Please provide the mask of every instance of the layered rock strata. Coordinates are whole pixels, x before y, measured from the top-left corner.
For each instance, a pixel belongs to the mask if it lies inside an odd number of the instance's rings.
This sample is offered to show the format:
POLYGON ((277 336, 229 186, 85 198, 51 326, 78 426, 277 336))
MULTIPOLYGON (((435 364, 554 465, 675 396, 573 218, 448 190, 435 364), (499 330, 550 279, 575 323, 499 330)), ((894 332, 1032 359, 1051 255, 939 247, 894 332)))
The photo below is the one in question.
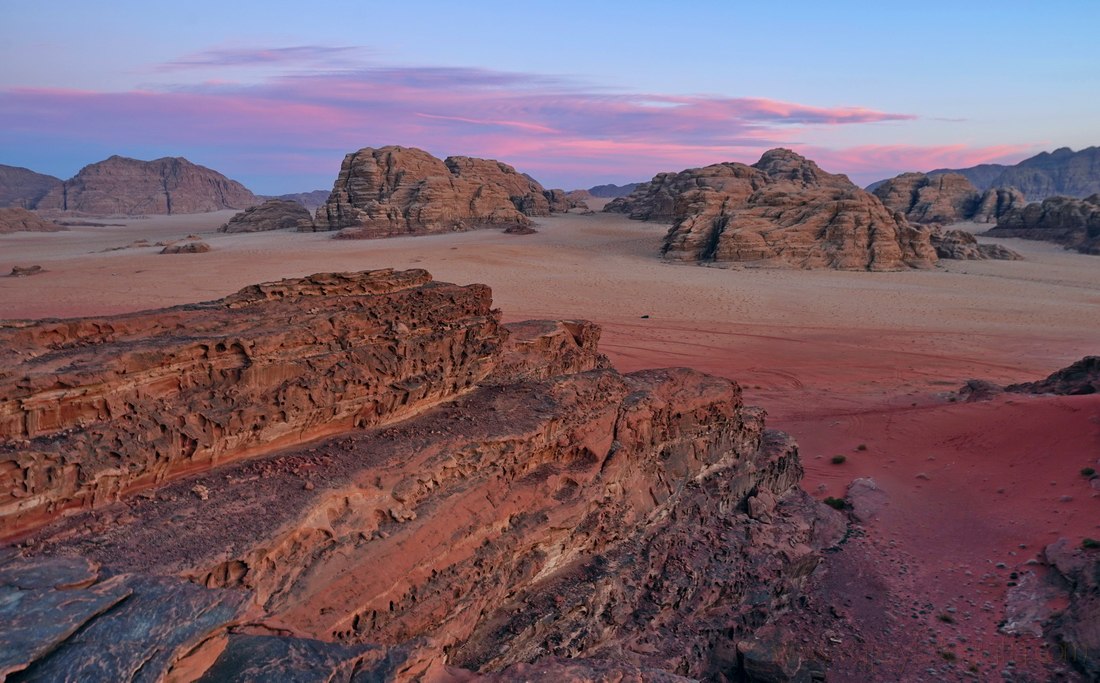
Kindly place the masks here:
POLYGON ((62 181, 58 178, 48 175, 38 173, 26 168, 0 164, 0 208, 7 207, 14 207, 28 209, 33 209, 42 197, 54 189, 61 186, 62 181))
MULTIPOLYGON (((485 287, 434 283, 421 271, 319 276, 257 286, 220 301, 135 316, 27 324, 4 333, 26 335, 5 346, 5 380, 27 392, 50 385, 62 401, 51 423, 39 412, 4 422, 9 459, 34 478, 50 465, 50 440, 63 443, 65 456, 95 470, 101 442, 90 435, 112 433, 117 444, 146 433, 144 425, 179 421, 168 402, 134 401, 105 415, 93 395, 157 395, 170 382, 133 363, 137 356, 171 370, 173 403, 221 428, 220 467, 168 467, 154 490, 111 504, 109 495, 43 527, 47 515, 6 517, 7 528, 24 531, 24 547, 0 552, 0 601, 44 606, 19 621, 0 621, 0 638, 27 644, 2 663, 16 680, 43 680, 80 666, 95 667, 107 678, 262 680, 293 674, 309 680, 405 680, 486 673, 491 681, 546 675, 641 680, 740 679, 757 630, 797 601, 801 583, 843 533, 842 517, 801 492, 798 454, 788 436, 764 428, 763 412, 743 405, 737 384, 684 369, 616 373, 596 350, 599 328, 580 320, 500 325, 485 287), (272 453, 281 432, 292 424, 299 440, 331 430, 329 437, 272 453), (260 456, 246 458, 252 439, 235 435, 276 424, 260 456), (91 346, 114 343, 112 355, 100 354, 99 384, 93 390, 91 346), (189 623, 162 644, 167 624, 189 623), (126 638, 116 657, 105 645, 126 638), (160 602, 156 615, 146 612, 147 599, 160 602)), ((137 454, 127 453, 110 476, 123 477, 137 454)), ((204 445, 204 421, 188 437, 204 445)), ((798 676, 823 666, 808 661, 798 676)))
POLYGON ((927 234, 888 210, 877 198, 854 185, 844 176, 825 173, 815 163, 783 148, 767 152, 756 164, 725 163, 674 173, 659 174, 627 197, 614 200, 604 210, 625 213, 635 219, 673 222, 662 249, 666 259, 714 264, 742 263, 784 267, 879 271, 931 266, 937 259, 927 234))
POLYGON ((181 157, 167 157, 150 161, 137 160, 116 155, 81 169, 76 176, 51 190, 37 202, 35 209, 64 211, 90 215, 121 215, 126 216, 183 214, 209 212, 227 209, 243 209, 258 203, 257 198, 242 185, 213 170, 193 163, 181 157))
POLYGON ((371 238, 410 234, 425 234, 490 227, 527 226, 532 216, 544 216, 569 210, 570 203, 561 190, 545 190, 539 183, 502 162, 468 157, 451 157, 441 160, 420 149, 390 146, 379 148, 365 148, 346 156, 327 202, 316 212, 316 230, 342 230, 341 237, 371 238))

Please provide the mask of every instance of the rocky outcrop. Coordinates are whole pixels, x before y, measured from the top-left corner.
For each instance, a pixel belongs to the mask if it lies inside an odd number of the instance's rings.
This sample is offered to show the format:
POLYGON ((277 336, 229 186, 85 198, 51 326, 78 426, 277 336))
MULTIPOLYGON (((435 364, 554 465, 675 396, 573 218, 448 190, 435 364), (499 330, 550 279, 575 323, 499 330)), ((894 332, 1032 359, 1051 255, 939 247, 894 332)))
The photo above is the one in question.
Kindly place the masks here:
POLYGON ((209 212, 230 209, 244 209, 257 203, 257 198, 243 186, 215 171, 192 163, 181 157, 168 157, 150 161, 136 160, 115 155, 106 160, 86 166, 73 178, 54 188, 38 202, 36 209, 64 211, 90 215, 167 215, 209 212))
POLYGON ((163 254, 189 254, 206 253, 212 250, 210 245, 204 241, 196 240, 182 242, 164 245, 160 253, 163 254))
POLYGON ((0 208, 0 234, 19 232, 51 232, 67 230, 64 227, 43 219, 33 212, 20 208, 13 207, 9 208, 0 208))
POLYGON ((1013 384, 1003 387, 985 380, 971 379, 960 389, 960 393, 970 401, 985 400, 1006 391, 1016 393, 1068 395, 1086 395, 1100 392, 1100 356, 1087 356, 1067 367, 1056 371, 1043 380, 1013 384))
POLYGON ((1063 197, 1054 197, 1010 211, 999 219, 998 224, 985 234, 994 237, 1016 237, 1025 239, 1051 241, 1087 254, 1100 254, 1100 193, 1080 200, 1063 197))
MULTIPOLYGON (((0 640, 21 643, 0 664, 30 678, 94 670, 107 680, 129 680, 138 661, 149 680, 269 680, 275 674, 316 681, 354 674, 372 681, 483 673, 498 681, 548 674, 610 680, 744 679, 758 629, 798 603, 801 584, 845 530, 842 515, 811 500, 798 485, 803 470, 790 438, 765 428, 763 411, 744 406, 737 384, 682 368, 618 374, 597 351, 598 327, 582 321, 531 322, 502 327, 485 286, 435 283, 422 271, 317 276, 250 287, 220 301, 112 318, 16 324, 4 330, 3 421, 2 491, 16 492, 3 508, 5 529, 26 536, 21 549, 0 550, 0 610, 25 611, 18 620, 0 619, 0 640), (67 495, 84 509, 54 521, 67 495), (111 505, 118 491, 153 489, 111 505), (33 512, 52 491, 55 509, 33 512)), ((793 675, 805 678, 825 665, 794 657, 793 675)))
POLYGON ((1013 165, 986 164, 964 169, 936 169, 929 174, 956 173, 964 175, 981 190, 1002 187, 1017 187, 1029 201, 1039 201, 1048 197, 1060 195, 1081 198, 1100 192, 1100 147, 1089 147, 1076 152, 1069 148, 1061 148, 1051 152, 1043 152, 1013 165))
POLYGON ((218 229, 219 232, 231 233, 254 232, 287 229, 302 231, 313 231, 312 214, 301 204, 294 201, 279 199, 270 199, 259 205, 249 208, 233 217, 218 229))
POLYGON ((943 259, 966 260, 1022 260, 1022 256, 1016 252, 999 244, 980 244, 972 233, 962 230, 942 230, 937 226, 930 234, 932 244, 939 258, 943 259))
POLYGON ((486 288, 434 284, 425 271, 378 271, 361 274, 332 274, 255 286, 216 302, 108 318, 2 324, 0 330, 3 352, 0 395, 0 538, 71 509, 105 504, 126 493, 263 448, 403 417, 467 388, 491 370, 489 358, 504 340, 486 288))
POLYGON ((0 208, 9 207, 14 207, 26 209, 33 209, 44 196, 62 184, 61 180, 52 176, 38 173, 26 168, 9 166, 0 164, 0 208))
POLYGON ((535 181, 502 162, 466 157, 449 157, 443 161, 419 149, 391 146, 379 148, 365 148, 346 156, 329 199, 316 213, 316 230, 343 230, 342 237, 371 238, 410 234, 425 234, 490 227, 529 225, 531 216, 547 216, 553 211, 568 211, 568 201, 560 190, 547 191, 535 181))
POLYGON ((1045 634, 1052 642, 1061 660, 1070 664, 1090 681, 1100 680, 1100 581, 1100 550, 1097 546, 1072 548, 1067 539, 1062 539, 1046 547, 1042 557, 1057 578, 1051 582, 1062 588, 1063 607, 1044 624, 1045 634))
POLYGON ((993 222, 1012 208, 1026 204, 1022 194, 1013 188, 994 188, 981 193, 964 175, 952 173, 941 174, 905 173, 877 185, 873 192, 888 209, 904 214, 910 222, 930 224, 949 224, 962 221, 993 222))
POLYGON ((979 201, 977 210, 968 220, 981 223, 996 223, 1011 210, 1026 206, 1027 202, 1022 192, 1012 187, 1007 188, 992 188, 983 192, 979 201))
POLYGON ((831 268, 847 270, 892 270, 933 265, 937 258, 926 233, 910 225, 903 217, 894 215, 874 196, 855 186, 845 176, 825 173, 816 164, 789 150, 778 149, 767 152, 756 164, 725 163, 674 173, 659 174, 628 197, 614 200, 604 210, 625 213, 635 219, 674 222, 662 248, 666 259, 716 264, 740 263, 803 268, 831 268))

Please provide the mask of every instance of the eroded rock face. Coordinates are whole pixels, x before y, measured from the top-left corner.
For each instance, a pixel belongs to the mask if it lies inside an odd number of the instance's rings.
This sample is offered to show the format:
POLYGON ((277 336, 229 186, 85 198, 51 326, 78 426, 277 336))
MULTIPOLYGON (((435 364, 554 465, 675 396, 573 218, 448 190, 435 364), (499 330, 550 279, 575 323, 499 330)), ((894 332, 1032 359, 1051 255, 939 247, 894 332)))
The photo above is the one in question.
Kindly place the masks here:
POLYGON ((769 150, 755 165, 726 163, 674 173, 660 174, 627 197, 614 200, 604 210, 626 213, 634 219, 674 222, 662 248, 665 257, 671 260, 721 264, 743 263, 800 268, 831 268, 847 270, 892 270, 933 265, 937 258, 926 233, 908 224, 904 217, 893 215, 877 198, 852 184, 845 176, 825 173, 814 163, 787 149, 769 150))
POLYGON ((1022 260, 1023 256, 1012 250, 998 244, 979 244, 976 238, 972 233, 962 230, 942 230, 937 227, 930 233, 932 245, 941 259, 968 260, 1022 260))
POLYGON ((313 227, 311 214, 303 205, 296 201, 280 199, 270 199, 257 206, 251 207, 233 217, 219 228, 218 232, 233 233, 254 232, 287 229, 301 231, 312 231, 313 227))
POLYGON ((7 207, 15 207, 27 209, 34 209, 41 198, 52 190, 61 186, 62 182, 59 178, 35 172, 29 169, 0 164, 0 208, 7 207))
POLYGON ((483 379, 504 339, 486 287, 436 284, 425 271, 376 271, 359 274, 329 274, 254 286, 216 302, 106 318, 13 323, 0 326, 0 491, 0 537, 9 536, 69 509, 104 504, 132 491, 260 449, 349 428, 398 419, 445 399, 483 379))
POLYGON ((195 164, 181 157, 167 157, 147 162, 115 155, 106 160, 86 166, 73 178, 54 188, 38 202, 36 209, 66 211, 91 215, 165 215, 210 212, 228 209, 243 209, 258 203, 257 198, 242 185, 213 170, 195 164))
POLYGON ((390 146, 379 148, 365 148, 346 156, 328 201, 316 213, 316 230, 343 230, 341 237, 370 238, 410 234, 426 234, 495 226, 528 226, 530 216, 547 216, 553 211, 568 211, 568 201, 560 190, 547 191, 540 184, 502 162, 468 157, 451 157, 441 160, 419 149, 390 146))
POLYGON ((971 379, 958 392, 970 401, 986 400, 1004 392, 1039 394, 1072 395, 1086 395, 1100 392, 1100 356, 1087 356, 1066 367, 1058 370, 1042 380, 1012 384, 1004 387, 985 380, 971 379))
POLYGON ((1090 681, 1100 680, 1100 548, 1072 548, 1066 539, 1061 539, 1044 549, 1044 559, 1060 578, 1068 605, 1057 613, 1045 625, 1045 634, 1055 645, 1059 654, 1090 681))
POLYGON ((19 232, 52 232, 65 230, 65 228, 43 219, 33 212, 20 208, 13 207, 9 208, 0 208, 0 234, 19 232))
MULTIPOLYGON (((0 611, 8 594, 44 607, 0 624, 0 640, 23 643, 4 670, 61 676, 84 665, 113 680, 130 678, 139 659, 151 680, 268 680, 276 673, 314 679, 422 680, 487 673, 492 681, 553 674, 571 680, 745 680, 749 652, 762 626, 797 602, 802 582, 845 531, 840 514, 811 500, 797 485, 803 471, 790 438, 765 428, 763 411, 744 406, 736 383, 684 369, 616 373, 596 348, 600 330, 587 321, 530 322, 501 327, 485 287, 433 283, 424 271, 324 275, 251 287, 217 302, 112 318, 25 323, 4 330, 4 490, 25 491, 24 508, 4 506, 6 529, 34 530, 21 551, 0 549, 0 611), (90 502, 82 510, 41 526, 58 508, 31 515, 49 490, 90 502), (153 490, 110 505, 116 492, 154 469, 153 490), (103 657, 115 639, 126 639, 121 657, 103 657), (289 428, 297 446, 272 453, 289 428), (140 437, 151 457, 125 449, 140 437), (246 458, 254 445, 269 454, 246 458), (61 619, 48 605, 67 605, 61 619), (165 636, 176 619, 189 623, 165 636)), ((800 681, 822 667, 785 648, 785 669, 800 681)))
POLYGON ((1055 197, 1008 211, 987 234, 996 237, 1016 237, 1026 239, 1051 241, 1087 254, 1100 254, 1100 193, 1080 200, 1066 197, 1055 197))
POLYGON ((934 224, 948 224, 964 221, 972 221, 986 223, 995 222, 1010 209, 1027 204, 1023 194, 1014 188, 993 188, 981 193, 964 175, 953 173, 935 174, 905 173, 877 185, 873 192, 888 209, 904 214, 908 220, 915 223, 934 224))

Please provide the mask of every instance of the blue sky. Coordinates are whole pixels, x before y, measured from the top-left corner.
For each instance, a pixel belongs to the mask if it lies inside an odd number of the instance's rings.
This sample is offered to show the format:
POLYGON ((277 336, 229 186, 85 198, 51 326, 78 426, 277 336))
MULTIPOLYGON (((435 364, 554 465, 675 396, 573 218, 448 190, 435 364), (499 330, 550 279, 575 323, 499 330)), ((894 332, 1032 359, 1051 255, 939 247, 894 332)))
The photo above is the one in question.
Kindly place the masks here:
POLYGON ((862 183, 899 172, 993 161, 1013 162, 1045 149, 1100 145, 1100 62, 1094 47, 1100 2, 730 2, 530 3, 518 2, 329 2, 311 8, 299 3, 30 2, 2 0, 0 15, 0 161, 68 178, 84 165, 117 153, 144 159, 177 154, 220 170, 262 193, 329 188, 343 155, 362 146, 417 145, 441 156, 459 154, 499 158, 555 187, 646 179, 655 173, 726 160, 751 162, 771 146, 789 146, 862 183))

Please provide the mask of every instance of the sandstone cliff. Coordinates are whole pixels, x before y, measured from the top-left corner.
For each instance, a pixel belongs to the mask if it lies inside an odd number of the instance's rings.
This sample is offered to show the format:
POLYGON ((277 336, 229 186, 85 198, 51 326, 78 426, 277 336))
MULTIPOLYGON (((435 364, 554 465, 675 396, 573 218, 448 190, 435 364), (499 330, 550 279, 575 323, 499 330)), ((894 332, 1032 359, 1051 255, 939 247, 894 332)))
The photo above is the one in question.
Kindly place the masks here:
POLYGON ((243 209, 258 203, 257 198, 240 184, 212 170, 178 157, 144 161, 113 155, 107 160, 86 166, 73 178, 54 188, 37 203, 36 209, 66 211, 92 215, 164 215, 209 212, 227 209, 243 209))
POLYGON ((873 192, 889 210, 904 214, 910 222, 948 224, 964 221, 994 222, 1009 210, 1026 203, 1021 193, 1013 188, 998 188, 980 192, 965 176, 953 173, 933 175, 918 173, 905 173, 878 185, 873 192))
POLYGON ((389 146, 380 148, 365 148, 346 156, 329 198, 316 214, 316 230, 345 230, 341 237, 375 238, 406 234, 424 234, 498 226, 529 225, 529 216, 542 216, 569 210, 568 200, 560 190, 547 191, 535 181, 502 162, 466 157, 451 157, 441 160, 419 149, 389 146))
POLYGON ((985 234, 996 237, 1016 237, 1026 239, 1051 241, 1087 254, 1100 254, 1100 193, 1081 200, 1064 197, 1053 197, 1010 211, 1001 218, 996 226, 985 234))
MULTIPOLYGON (((0 639, 20 638, 21 647, 0 653, 0 673, 47 681, 93 670, 106 679, 264 680, 295 675, 304 680, 419 680, 420 676, 491 674, 490 680, 509 680, 543 671, 598 680, 702 678, 737 680, 746 676, 741 656, 761 626, 797 603, 801 584, 844 531, 841 514, 812 501, 797 485, 803 471, 790 438, 764 428, 763 411, 744 406, 736 383, 679 368, 618 374, 596 350, 599 328, 582 321, 500 324, 486 287, 433 283, 424 271, 323 275, 251 287, 220 301, 110 318, 9 324, 4 330, 0 472, 11 495, 0 508, 5 535, 31 533, 21 549, 0 549, 0 592, 22 606, 0 624, 0 639), (149 491, 112 504, 123 491, 149 491)), ((805 678, 824 664, 805 662, 794 671, 805 678)))
POLYGON ((725 163, 674 173, 659 174, 627 197, 614 200, 604 210, 626 213, 636 219, 674 222, 662 249, 667 259, 708 263, 743 263, 805 268, 833 268, 847 270, 892 270, 933 265, 937 258, 927 234, 894 215, 874 196, 855 186, 844 176, 825 173, 815 163, 788 150, 778 149, 767 152, 756 164, 725 163))
POLYGON ((295 201, 279 199, 270 199, 259 205, 249 208, 233 217, 219 228, 219 232, 234 233, 291 229, 301 231, 313 231, 312 215, 304 206, 295 201))
POLYGON ((0 208, 7 207, 15 207, 27 209, 33 209, 42 198, 52 190, 61 186, 62 181, 56 177, 38 173, 22 167, 16 167, 0 164, 0 208))
POLYGON ((66 230, 65 228, 43 219, 33 212, 20 208, 13 207, 9 208, 0 208, 0 234, 16 232, 50 232, 66 230))

